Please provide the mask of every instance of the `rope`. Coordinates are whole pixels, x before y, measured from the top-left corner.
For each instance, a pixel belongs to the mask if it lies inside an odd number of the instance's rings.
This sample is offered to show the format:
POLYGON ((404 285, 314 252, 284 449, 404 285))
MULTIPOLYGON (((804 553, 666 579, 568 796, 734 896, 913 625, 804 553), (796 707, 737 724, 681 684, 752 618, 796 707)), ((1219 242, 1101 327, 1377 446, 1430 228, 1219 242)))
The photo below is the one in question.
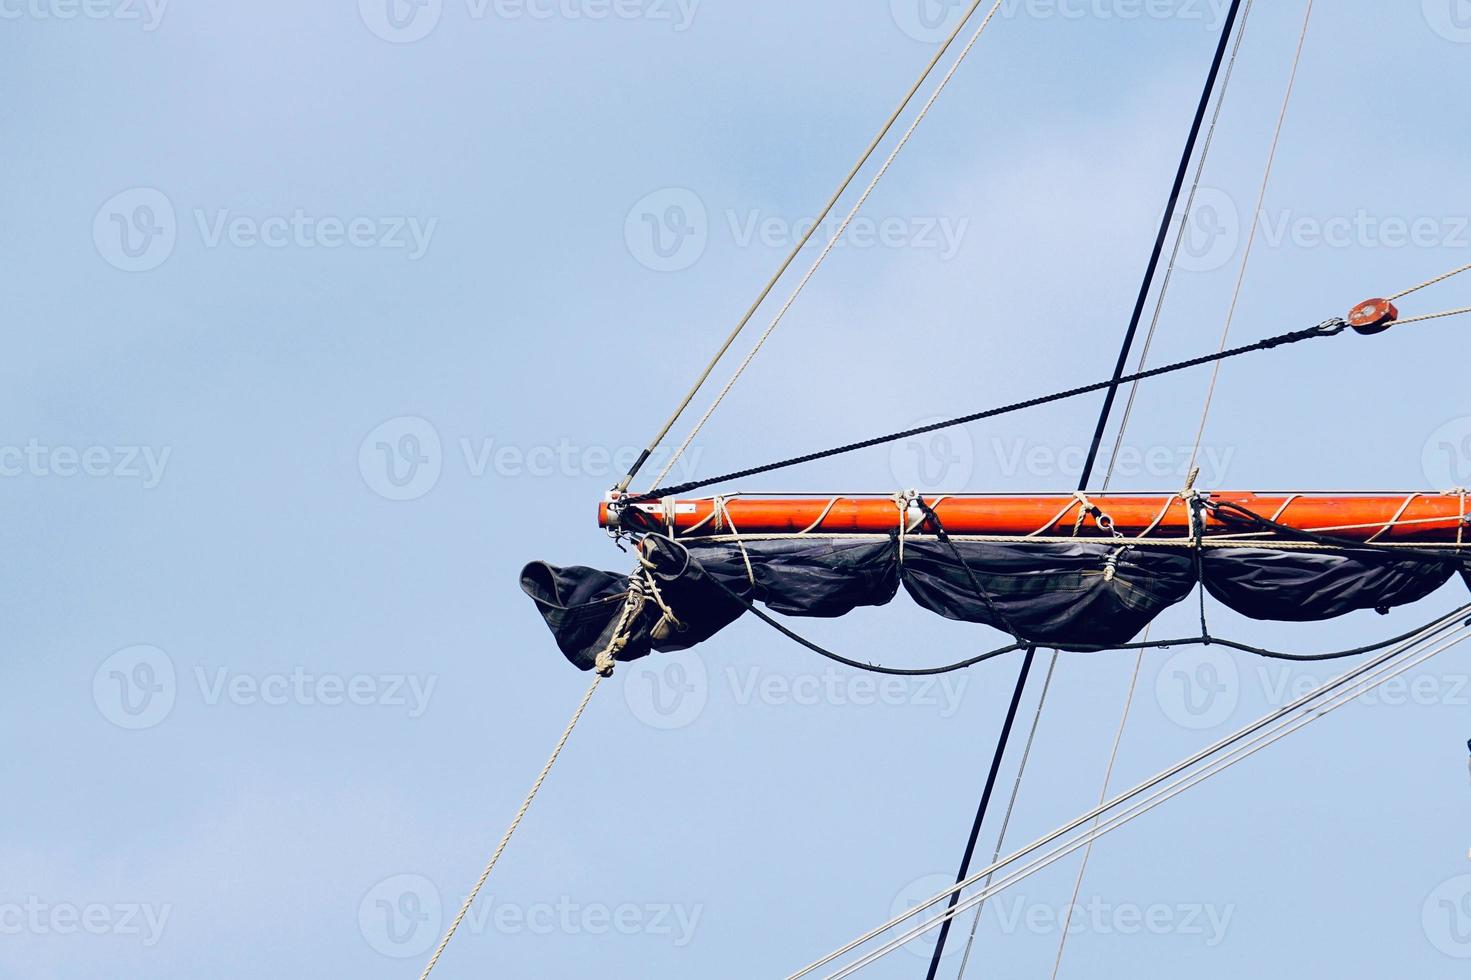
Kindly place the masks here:
POLYGON ((957 426, 994 418, 1106 390, 1111 387, 1162 376, 1256 352, 1269 350, 1323 337, 1336 336, 1346 328, 1344 321, 1335 318, 1309 329, 1278 335, 1250 344, 1111 379, 1069 389, 954 418, 787 459, 724 474, 707 479, 654 489, 640 495, 623 498, 621 504, 632 505, 685 494, 708 487, 826 459, 957 426))
MULTIPOLYGON (((1221 95, 1216 104, 1182 215, 1182 219, 1154 307, 1150 325, 1138 363, 1140 371, 1147 364, 1186 235, 1189 221, 1209 157, 1246 32, 1254 0, 1248 0, 1242 15, 1241 29, 1238 33, 1221 86, 1221 95)), ((1110 476, 1121 449, 1137 398, 1140 384, 1136 381, 1131 385, 1109 467, 1110 476)))
POLYGON ((979 40, 1001 7, 1004 0, 996 1, 913 121, 797 286, 707 410, 670 458, 655 481, 655 486, 665 479, 725 399, 837 245, 899 156, 903 151, 979 40))
MULTIPOLYGON (((1371 692, 1471 638, 1471 633, 1463 632, 1433 650, 1370 681, 1365 681, 1363 689, 1340 693, 1308 713, 1253 741, 1110 820, 1096 830, 1087 833, 1013 873, 990 888, 968 898, 961 906, 961 911, 1001 892, 1066 857, 1080 848, 1125 825, 1214 776, 1223 772, 1333 712, 1353 702, 1363 694, 1371 692)), ((922 924, 845 968, 829 976, 829 980, 841 980, 928 931, 955 914, 948 912, 922 924)))
POLYGON ((1442 282, 1467 271, 1471 271, 1471 264, 1467 264, 1441 275, 1386 298, 1392 301, 1400 299, 1406 296, 1442 282))
MULTIPOLYGON (((1182 218, 1154 306, 1149 327, 1136 369, 1143 371, 1146 366, 1155 340, 1201 182, 1205 171, 1253 8, 1253 0, 1248 0, 1242 15, 1241 23, 1221 85, 1221 93, 1216 103, 1182 214, 1182 218)), ((1102 486, 1104 493, 1109 489, 1138 397, 1140 381, 1132 382, 1102 486)), ((997 840, 994 859, 999 859, 1017 802, 1030 755, 1030 741, 1023 757, 997 840)), ((1038 702, 1032 728, 1033 736, 1039 726, 1048 697, 1059 654, 1054 650, 1051 664, 1038 702)), ((1136 659, 1134 677, 1113 751, 1116 760, 1143 656, 1141 650, 1136 659)), ((963 980, 970 952, 984 908, 984 903, 979 903, 972 921, 966 949, 957 980, 963 980)), ((1078 495, 1081 503, 1088 504, 1082 490, 1086 487, 1089 471, 1085 470, 1078 495)), ((1147 536, 1168 513, 1168 503, 1153 525, 1140 536, 1147 536)), ((1058 954, 1059 963, 1062 955, 1061 946, 1066 942, 1067 930, 1064 926, 1058 954)), ((1081 888, 1083 872, 1081 868, 1075 890, 1081 888)), ((1142 637, 1147 640, 1150 631, 1147 627, 1142 637)), ((1106 405, 1103 418, 1106 423, 1108 409, 1106 405)), ((1108 767, 1111 773, 1113 765, 1112 759, 1108 767)), ((1079 528, 1083 520, 1080 511, 1079 528)), ((1146 278, 1146 293, 1149 282, 1146 278)))
MULTIPOLYGON (((1218 348, 1224 349, 1228 341, 1242 291, 1283 131, 1294 91, 1313 11, 1313 0, 1308 0, 1305 15, 1281 108, 1275 127, 1251 224, 1218 348)), ((1136 694, 1144 653, 1140 651, 1136 659, 1116 734, 1100 791, 1101 804, 1107 797, 1136 694)), ((1069 925, 1091 861, 1094 844, 1091 840, 1083 850, 1060 936, 1050 980, 1058 979, 1069 935, 1069 925)), ((1188 468, 1194 474, 1221 371, 1221 362, 1216 362, 1209 380, 1188 468)), ((1202 636, 1209 636, 1204 609, 1204 580, 1200 585, 1202 636)), ((1137 382, 1129 397, 1131 409, 1137 389, 1137 382)), ((1201 563, 1201 551, 1195 551, 1198 570, 1201 563)))
MULTIPOLYGON (((1119 724, 1105 773, 1099 800, 1100 805, 1105 803, 1136 693, 1145 653, 1141 650, 1137 655, 1119 724)), ((1051 976, 1055 980, 1059 973, 1073 912, 1081 892, 1092 850, 1091 840, 1086 848, 1076 877, 1073 891, 1065 913, 1060 939, 1051 976)), ((992 883, 988 877, 986 887, 992 883)), ((1099 825, 1095 818, 1094 829, 1099 825)))
MULTIPOLYGON (((893 668, 849 658, 822 646, 793 630, 727 585, 720 577, 710 574, 696 558, 687 554, 688 564, 698 570, 732 601, 784 636, 824 658, 851 668, 876 674, 905 677, 942 675, 965 669, 1004 655, 1026 649, 1026 644, 1014 643, 945 666, 920 668, 893 668)), ((1416 635, 1422 630, 1418 629, 1375 644, 1319 654, 1294 654, 1204 635, 1169 640, 1107 645, 1067 644, 1048 644, 1050 648, 1063 652, 1078 653, 1175 648, 1194 645, 1214 645, 1271 659, 1293 662, 1321 662, 1349 658, 1379 651, 1416 635)), ((1363 551, 1402 553, 1386 546, 1374 546, 1363 551)), ((1471 613, 1471 603, 1456 612, 1471 613)))
MULTIPOLYGON (((1265 200, 1273 173, 1281 138, 1294 92, 1313 10, 1313 0, 1308 0, 1307 9, 1279 116, 1276 125, 1243 253, 1218 349, 1224 349, 1231 332, 1260 224, 1265 200)), ((1220 375, 1220 363, 1214 367, 1207 391, 1202 414, 1189 467, 1195 467, 1220 375)))
MULTIPOLYGON (((1005 838, 1010 825, 1021 786, 1035 742, 1044 708, 1059 659, 1059 652, 1053 650, 1037 708, 1028 735, 1008 806, 1006 810, 992 859, 993 864, 1000 859, 1005 838)), ((972 923, 956 980, 962 980, 965 974, 984 907, 983 903, 978 905, 972 923)), ((992 881, 989 877, 985 880, 987 885, 992 881)))
POLYGON ((1471 307, 1466 307, 1437 313, 1427 314, 1396 320, 1394 324, 1396 326, 1425 321, 1438 319, 1471 313, 1471 307))
POLYGON ((420 975, 420 980, 427 980, 457 930, 466 916, 505 850, 512 836, 528 811, 593 696, 604 678, 604 674, 600 672, 594 678, 555 746, 547 762, 538 775, 529 792, 478 879, 420 975))
MULTIPOLYGON (((966 877, 982 827, 984 816, 999 778, 999 774, 1029 676, 1035 660, 1036 647, 1028 647, 1013 692, 988 772, 978 807, 978 815, 971 828, 963 854, 960 872, 956 880, 962 880, 966 877)), ((948 932, 949 919, 947 918, 931 960, 927 980, 933 980, 938 970, 948 932)), ((952 909, 958 900, 959 894, 953 893, 950 902, 952 909)))
MULTIPOLYGON (((1465 638, 1464 609, 1439 620, 1416 633, 1410 641, 1374 660, 1353 669, 1161 772, 1128 791, 1049 833, 999 862, 855 939, 839 949, 791 975, 787 980, 798 980, 939 903, 951 894, 973 886, 987 876, 1081 828, 1094 819, 1150 791, 1237 744, 1252 738, 1293 713, 1309 708, 1337 690, 1348 687, 1343 696, 1351 701, 1369 689, 1363 685, 1371 682, 1376 687, 1398 675, 1385 676, 1387 666, 1390 672, 1411 669, 1424 661, 1414 662, 1403 668, 1391 667, 1393 661, 1442 634, 1453 633, 1452 644, 1465 638)), ((1131 819, 1146 811, 1137 808, 1119 817, 1131 819)), ((1014 876, 998 884, 991 893, 1016 882, 1014 876)), ((1140 806, 1152 808, 1162 801, 1158 795, 1140 806)), ((975 903, 975 896, 961 903, 961 911, 975 903)), ((1307 718, 1322 717, 1323 711, 1309 710, 1307 718)), ((899 937, 895 944, 905 943, 917 933, 899 937)), ((921 926, 922 932, 939 923, 937 919, 921 926)), ((1443 647, 1428 656, 1436 655, 1448 647, 1443 647)))
POLYGON ((901 117, 944 56, 984 0, 975 0, 939 48, 892 113, 824 206, 811 226, 800 238, 750 306, 668 419, 617 486, 618 493, 624 492, 688 407, 724 357, 804 249, 901 117))
POLYGON ((1232 0, 1190 130, 1189 136, 1177 170, 1172 189, 1115 367, 1112 384, 1108 388, 1084 468, 1081 489, 1086 489, 1087 479, 1091 476, 1111 412, 1126 369, 1129 356, 1153 282, 1193 154, 1242 4, 1242 0, 1232 0))

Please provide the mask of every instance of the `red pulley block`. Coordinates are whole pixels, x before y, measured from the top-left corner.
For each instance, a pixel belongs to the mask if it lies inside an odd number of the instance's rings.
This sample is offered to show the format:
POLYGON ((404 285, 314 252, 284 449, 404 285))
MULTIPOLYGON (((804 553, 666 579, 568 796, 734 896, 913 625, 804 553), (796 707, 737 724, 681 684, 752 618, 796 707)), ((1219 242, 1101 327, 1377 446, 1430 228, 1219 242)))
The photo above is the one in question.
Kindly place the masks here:
POLYGON ((1354 308, 1347 317, 1348 324, 1360 334, 1367 335, 1377 334, 1386 330, 1398 319, 1399 311, 1393 303, 1387 299, 1378 298, 1365 301, 1354 308))

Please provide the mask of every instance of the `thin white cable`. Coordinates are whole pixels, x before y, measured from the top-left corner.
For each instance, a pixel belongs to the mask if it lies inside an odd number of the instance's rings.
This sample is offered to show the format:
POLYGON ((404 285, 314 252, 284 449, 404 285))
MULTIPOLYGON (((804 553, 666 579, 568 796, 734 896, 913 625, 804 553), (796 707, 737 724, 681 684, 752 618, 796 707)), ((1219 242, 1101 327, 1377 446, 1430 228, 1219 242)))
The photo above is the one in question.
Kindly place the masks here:
POLYGON ((646 448, 645 453, 617 486, 618 493, 625 492, 649 455, 656 451, 730 349, 806 247, 888 135, 984 1, 972 0, 949 34, 934 52, 929 62, 815 217, 810 227, 798 239, 711 359, 646 448))
MULTIPOLYGON (((1251 255, 1251 242, 1254 238, 1296 78, 1312 14, 1313 0, 1308 0, 1307 9, 1282 109, 1278 118, 1248 241, 1229 310, 1220 348, 1224 349, 1251 255)), ((1091 858, 1092 843, 1084 850, 1075 880, 1072 898, 1068 905, 1050 980, 1057 980, 1068 940, 1072 911, 1081 892, 1091 858)), ((1113 749, 1107 768, 1099 801, 1106 798, 1136 691, 1143 660, 1142 650, 1138 656, 1113 749)), ((1214 388, 1219 375, 1219 361, 1210 380, 1188 467, 1193 472, 1197 461, 1212 405, 1214 388)), ((1131 389, 1129 401, 1126 407, 1125 425, 1133 406, 1138 387, 1137 381, 1131 389)), ((1121 445, 1124 431, 1121 427, 1119 439, 1121 445)), ((1116 444, 1116 455, 1120 447, 1116 444)))
POLYGON ((1471 630, 1464 627, 1441 645, 1406 662, 1392 667, 1349 691, 1338 694, 1291 721, 1252 741, 1101 825, 1022 868, 985 890, 971 896, 935 918, 926 921, 838 971, 827 976, 827 980, 841 980, 962 912, 1010 887, 1100 837, 1128 823, 1186 791, 1359 698, 1450 649, 1471 638, 1471 630))
MULTIPOLYGON (((1237 63, 1255 0, 1248 0, 1227 66, 1184 207, 1180 226, 1177 231, 1138 362, 1138 371, 1143 371, 1148 362, 1192 214, 1237 63)), ((1138 397, 1140 382, 1131 383, 1112 453, 1108 462, 1102 488, 1105 493, 1109 489, 1138 397)), ((1023 757, 998 837, 994 860, 1000 857, 1027 766, 1031 741, 1029 737, 1028 751, 1023 757)), ((1059 654, 1054 651, 1033 721, 1031 735, 1035 737, 1048 696, 1059 654)), ((969 930, 965 951, 956 979, 963 980, 984 908, 984 903, 978 905, 969 930)), ((1142 650, 1136 660, 1129 698, 1124 707, 1124 719, 1126 723, 1143 658, 1142 650)), ((1123 734, 1122 722, 1107 769, 1112 772, 1123 734)), ((1086 853, 1075 891, 1080 888, 1088 857, 1086 853)), ((1064 927, 1058 955, 1060 961, 1068 930, 1064 927)))
MULTIPOLYGON (((1313 13, 1314 0, 1308 0, 1305 16, 1281 109, 1276 126, 1256 204, 1253 210, 1251 222, 1218 350, 1225 350, 1234 323, 1234 319, 1252 254, 1283 131, 1293 95, 1313 13)), ((1221 371, 1221 362, 1217 362, 1213 367, 1204 404, 1202 421, 1197 432, 1195 447, 1189 465, 1192 470, 1195 466, 1221 371)))
MULTIPOLYGON (((1196 200, 1246 32, 1254 0, 1249 0, 1243 11, 1241 23, 1223 80, 1220 97, 1217 101, 1182 216, 1181 221, 1153 312, 1151 322, 1139 360, 1138 371, 1144 371, 1157 333, 1166 299, 1186 236, 1196 200)), ((1109 468, 1111 478, 1114 462, 1118 458, 1142 382, 1135 381, 1131 384, 1109 468)))
MULTIPOLYGON (((1122 713, 1106 769, 1099 797, 1100 806, 1106 800, 1135 698, 1144 658, 1144 651, 1140 650, 1137 655, 1122 713)), ((1092 851, 1091 841, 1085 850, 1080 862, 1071 897, 1066 909, 1057 951, 1051 975, 1052 980, 1056 980, 1060 970, 1073 913, 1084 882, 1092 851)), ((1095 819, 1094 828, 1099 824, 1095 819)))
POLYGON ((799 980, 906 920, 932 907, 955 893, 973 886, 994 872, 1080 828, 1097 817, 1153 789, 1168 780, 1252 736, 1281 718, 1378 669, 1418 645, 1456 628, 1466 617, 1466 610, 1457 610, 1426 626, 1413 637, 1286 705, 1275 710, 1083 815, 1027 845, 998 863, 941 892, 925 902, 877 927, 790 976, 787 980, 799 980))
MULTIPOLYGON (((1000 829, 992 859, 993 864, 1000 859, 1006 838, 1034 744, 1059 657, 1058 651, 1053 650, 1037 706, 1011 793, 1011 797, 1000 829)), ((976 908, 956 980, 964 977, 984 907, 982 903, 976 908)))
POLYGON ((730 392, 842 238, 894 163, 912 138, 1000 9, 1005 0, 996 0, 970 39, 855 204, 764 332, 686 438, 671 456, 649 489, 659 487, 730 392))

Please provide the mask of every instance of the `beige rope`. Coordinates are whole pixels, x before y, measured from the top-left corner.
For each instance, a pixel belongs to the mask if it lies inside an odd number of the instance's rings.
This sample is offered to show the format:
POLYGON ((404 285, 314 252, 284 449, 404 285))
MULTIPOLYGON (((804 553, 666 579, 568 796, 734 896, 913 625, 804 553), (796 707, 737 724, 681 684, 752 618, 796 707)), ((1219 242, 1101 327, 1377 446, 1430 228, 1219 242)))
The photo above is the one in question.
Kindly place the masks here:
MULTIPOLYGON (((502 855, 509 841, 528 811, 589 703, 605 676, 601 671, 605 667, 611 674, 611 662, 600 663, 600 672, 594 678, 517 813, 503 836, 486 866, 423 970, 419 980, 427 980, 453 936, 466 916, 502 855)), ((600 655, 600 661, 607 656, 606 652, 600 655)))
MULTIPOLYGON (((924 82, 938 65, 984 0, 974 0, 970 7, 935 53, 922 72, 824 206, 810 227, 797 242, 684 397, 648 446, 647 452, 651 454, 664 440, 718 365, 827 218, 917 95, 924 82)), ((617 488, 620 493, 626 491, 637 472, 636 466, 620 483, 617 488)))
POLYGON ((1406 296, 1442 282, 1468 271, 1471 271, 1471 264, 1467 264, 1435 278, 1426 281, 1387 298, 1392 301, 1400 299, 1406 296))
POLYGON ((649 489, 662 484, 677 462, 689 448, 790 310, 842 238, 892 166, 934 106, 1001 7, 1004 0, 996 1, 957 58, 845 218, 774 318, 689 434, 672 455, 649 489))
POLYGON ((1427 314, 1396 320, 1393 325, 1397 326, 1470 313, 1471 313, 1471 306, 1437 313, 1427 314))
MULTIPOLYGON (((1142 648, 1137 655, 1121 718, 1107 765, 1099 800, 1099 806, 1107 802, 1112 778, 1135 698, 1145 652, 1142 648)), ((1066 946, 1065 940, 1068 934, 1073 914, 1083 885, 1092 848, 1091 844, 1085 852, 1082 864, 1076 877, 1071 898, 1067 905, 1058 947, 1051 976, 1053 980, 1058 977, 1066 946)), ((1101 821, 1101 817, 1095 817, 1093 827, 1097 827, 1101 821)), ((1146 629, 1145 640, 1149 636, 1146 629)))
MULTIPOLYGON (((1305 16, 1281 109, 1274 133, 1249 232, 1245 242, 1243 254, 1218 349, 1224 352, 1231 332, 1260 223, 1264 204, 1273 172, 1283 130, 1292 99, 1313 12, 1314 0, 1308 0, 1305 16)), ((1195 442, 1196 449, 1190 462, 1192 468, 1197 464, 1197 458, 1220 375, 1223 362, 1216 362, 1207 389, 1202 419, 1195 442)))
MULTIPOLYGON (((1312 15, 1314 0, 1308 0, 1305 16, 1283 103, 1276 126, 1256 206, 1220 342, 1219 350, 1225 350, 1241 293, 1282 133, 1295 85, 1312 15)), ((1101 799, 1106 798, 1111 786, 1113 774, 1136 695, 1144 654, 1142 649, 1137 656, 1123 710, 1101 789, 1101 799)), ((1217 362, 1213 367, 1189 464, 1190 476, 1181 497, 1194 492, 1198 458, 1210 412, 1222 362, 1217 362)), ((1059 941, 1051 978, 1057 980, 1065 952, 1073 908, 1081 891, 1091 859, 1094 843, 1090 840, 1083 854, 1075 879, 1073 893, 1059 941)))

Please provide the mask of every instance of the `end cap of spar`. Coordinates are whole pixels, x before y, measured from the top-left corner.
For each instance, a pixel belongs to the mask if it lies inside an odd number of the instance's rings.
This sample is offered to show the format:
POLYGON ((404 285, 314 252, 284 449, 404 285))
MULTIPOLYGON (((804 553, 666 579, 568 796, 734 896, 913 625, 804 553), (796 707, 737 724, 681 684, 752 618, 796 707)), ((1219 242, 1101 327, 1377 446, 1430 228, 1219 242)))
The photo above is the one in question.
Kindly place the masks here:
POLYGON ((1399 312, 1395 304, 1386 299, 1378 298, 1367 300, 1355 307, 1348 315, 1347 322, 1357 332, 1363 335, 1373 335, 1387 330, 1398 318, 1399 312))

